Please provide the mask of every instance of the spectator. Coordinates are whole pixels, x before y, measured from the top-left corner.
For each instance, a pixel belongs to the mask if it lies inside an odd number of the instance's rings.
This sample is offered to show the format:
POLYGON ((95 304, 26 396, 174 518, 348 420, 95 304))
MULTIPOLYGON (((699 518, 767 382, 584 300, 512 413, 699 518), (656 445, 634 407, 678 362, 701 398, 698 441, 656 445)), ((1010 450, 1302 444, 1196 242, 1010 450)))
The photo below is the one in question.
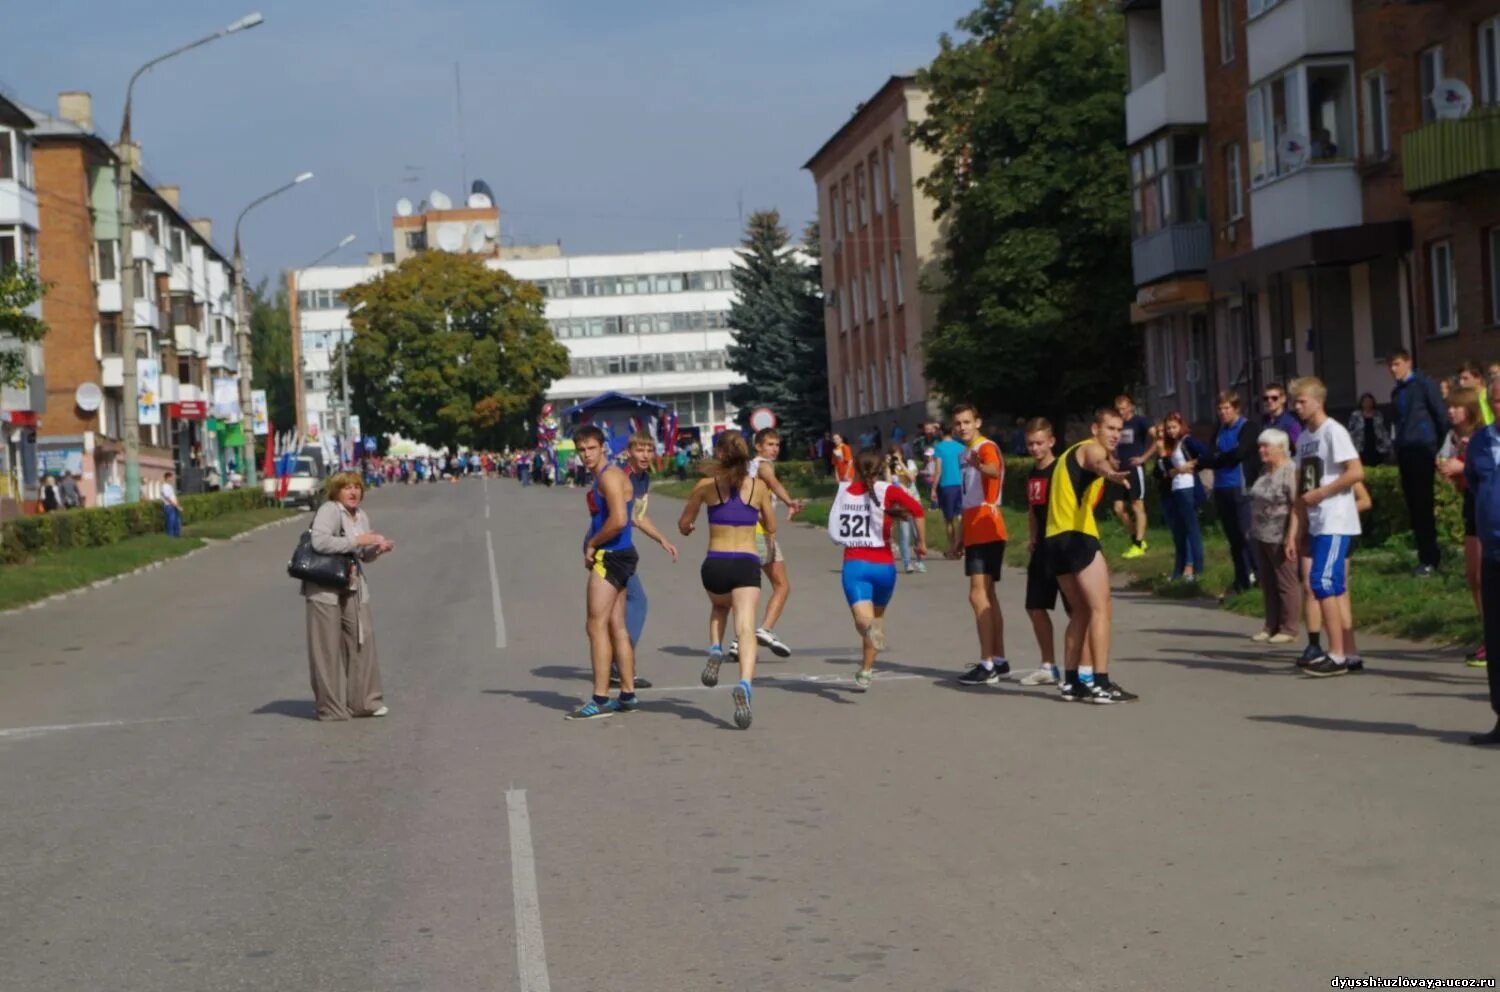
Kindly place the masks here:
MULTIPOLYGON (((1448 400, 1448 414, 1452 427, 1438 456, 1438 472, 1462 493, 1462 514, 1464 529, 1465 580, 1481 618, 1483 613, 1480 583, 1482 550, 1477 534, 1474 494, 1465 482, 1464 471, 1468 446, 1473 436, 1484 427, 1478 392, 1468 388, 1461 388, 1453 391, 1448 400)), ((1471 667, 1484 667, 1487 663, 1487 651, 1482 644, 1466 660, 1471 667)))
POLYGON ((1403 493, 1415 538, 1419 561, 1415 574, 1421 577, 1434 575, 1440 563, 1440 552, 1436 535, 1434 489, 1436 456, 1447 418, 1446 407, 1439 388, 1430 378, 1413 368, 1411 355, 1399 349, 1389 357, 1388 366, 1395 384, 1392 395, 1395 412, 1395 446, 1403 493))
POLYGON ((1481 426, 1487 426, 1495 421, 1494 414, 1488 399, 1485 387, 1486 377, 1483 369, 1478 362, 1467 360, 1461 364, 1456 376, 1458 388, 1473 390, 1477 396, 1482 418, 1481 426))
POLYGON ((1116 450, 1116 458, 1119 468, 1129 477, 1126 485, 1106 485, 1106 492, 1112 495, 1113 511, 1132 539, 1132 546, 1123 553, 1122 558, 1132 559, 1144 556, 1148 547, 1146 540, 1148 522, 1145 495, 1144 463, 1148 448, 1153 442, 1150 422, 1138 412, 1131 396, 1122 393, 1114 399, 1114 408, 1121 418, 1123 425, 1119 444, 1116 450))
POLYGON ((42 514, 56 512, 63 509, 62 499, 55 478, 49 475, 44 477, 39 488, 38 500, 42 514))
POLYGON ((1163 496, 1163 512, 1174 542, 1175 551, 1173 580, 1196 582, 1204 567, 1204 552, 1198 513, 1198 505, 1205 500, 1200 479, 1197 474, 1200 462, 1208 455, 1201 444, 1189 434, 1182 413, 1172 411, 1162 422, 1158 438, 1147 456, 1157 458, 1155 472, 1163 496))
MULTIPOLYGON (((1302 430, 1302 425, 1288 409, 1287 395, 1284 385, 1278 382, 1271 382, 1262 389, 1262 409, 1263 413, 1260 430, 1272 428, 1281 430, 1288 435, 1291 446, 1294 450, 1302 430)), ((1253 466, 1247 484, 1253 484, 1254 478, 1259 473, 1259 466, 1253 466)))
POLYGON ((835 433, 832 437, 832 443, 830 459, 836 482, 852 482, 854 475, 854 460, 853 453, 841 434, 835 433))
POLYGON ((84 501, 74 476, 72 472, 65 472, 58 489, 63 508, 68 509, 80 508, 84 505, 84 501))
POLYGON ((1362 463, 1368 465, 1380 465, 1388 460, 1392 444, 1390 429, 1372 394, 1366 393, 1360 397, 1358 408, 1351 414, 1348 429, 1358 451, 1362 463))
POLYGON ((176 538, 181 536, 182 529, 181 508, 173 482, 174 474, 171 470, 164 474, 160 497, 165 517, 165 532, 167 536, 176 538))
POLYGON ((1219 394, 1217 408, 1220 425, 1215 437, 1214 451, 1206 466, 1213 468, 1213 495, 1217 514, 1228 544, 1234 571, 1232 592, 1237 593, 1249 590, 1254 583, 1254 567, 1248 537, 1250 522, 1250 508, 1245 477, 1245 465, 1256 465, 1257 447, 1247 420, 1241 412, 1241 401, 1237 391, 1227 390, 1219 394))
POLYGON ((1252 637, 1252 641, 1282 644, 1294 641, 1297 633, 1299 608, 1301 603, 1301 585, 1297 558, 1286 554, 1286 540, 1296 497, 1296 471, 1290 457, 1290 440, 1284 431, 1268 427, 1258 436, 1258 455, 1263 469, 1250 490, 1251 518, 1250 532, 1263 599, 1265 622, 1262 630, 1252 637))
POLYGON ((937 468, 929 495, 937 504, 944 517, 949 551, 957 546, 959 521, 962 511, 962 462, 966 449, 965 445, 951 436, 951 428, 945 425, 941 429, 942 439, 933 447, 937 468))
POLYGON ((892 445, 902 448, 903 458, 906 454, 905 445, 906 432, 897 421, 892 421, 890 433, 890 440, 892 445))
MULTIPOLYGON (((1500 651, 1500 429, 1491 425, 1472 435, 1465 464, 1465 477, 1469 490, 1475 493, 1476 525, 1482 551, 1480 583, 1485 646, 1495 645, 1500 651)), ((1469 739, 1471 744, 1482 746, 1500 746, 1500 665, 1487 668, 1490 705, 1497 718, 1496 726, 1487 733, 1473 735, 1469 739)), ((1500 380, 1489 383, 1491 406, 1500 401, 1500 380)))

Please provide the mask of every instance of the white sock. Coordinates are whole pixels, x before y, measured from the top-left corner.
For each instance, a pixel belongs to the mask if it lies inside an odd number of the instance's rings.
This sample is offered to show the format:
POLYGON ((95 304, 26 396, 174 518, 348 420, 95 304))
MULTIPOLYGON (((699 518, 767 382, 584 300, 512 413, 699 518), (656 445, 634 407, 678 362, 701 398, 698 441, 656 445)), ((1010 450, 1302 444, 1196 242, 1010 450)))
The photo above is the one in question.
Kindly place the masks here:
POLYGON ((992 671, 994 667, 994 663, 988 658, 982 658, 979 663, 986 671, 992 671))
POLYGON ((1327 657, 1336 664, 1342 665, 1347 664, 1347 659, 1344 657, 1338 656, 1331 653, 1327 657))

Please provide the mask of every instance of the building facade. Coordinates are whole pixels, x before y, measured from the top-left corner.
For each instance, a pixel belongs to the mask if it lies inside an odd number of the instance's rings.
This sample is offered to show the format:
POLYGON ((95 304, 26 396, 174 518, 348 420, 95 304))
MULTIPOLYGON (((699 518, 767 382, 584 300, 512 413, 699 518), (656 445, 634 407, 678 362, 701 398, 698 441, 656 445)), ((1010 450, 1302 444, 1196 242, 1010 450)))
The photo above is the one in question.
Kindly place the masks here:
MULTIPOLYGON (((16 514, 25 500, 36 498, 38 463, 35 447, 36 425, 46 406, 44 354, 40 345, 0 335, 0 350, 17 354, 26 381, 0 384, 0 520, 16 514)), ((0 94, 0 273, 13 267, 35 266, 40 219, 32 159, 34 120, 21 106, 0 94)), ((41 316, 40 304, 28 308, 33 316, 41 316)))
POLYGON ((831 420, 835 430, 851 437, 875 427, 885 430, 898 423, 910 431, 937 412, 937 400, 925 377, 924 337, 936 318, 937 298, 921 291, 922 279, 935 276, 942 249, 942 233, 931 200, 915 185, 936 165, 934 156, 906 141, 907 127, 925 118, 927 97, 911 76, 894 76, 805 163, 817 186, 822 250, 831 420))

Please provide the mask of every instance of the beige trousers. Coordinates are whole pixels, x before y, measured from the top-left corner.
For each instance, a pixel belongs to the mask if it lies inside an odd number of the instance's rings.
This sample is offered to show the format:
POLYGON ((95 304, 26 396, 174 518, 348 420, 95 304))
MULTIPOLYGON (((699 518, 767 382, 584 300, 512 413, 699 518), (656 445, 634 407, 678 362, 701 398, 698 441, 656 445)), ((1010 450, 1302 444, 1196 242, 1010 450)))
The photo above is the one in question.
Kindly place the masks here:
POLYGON ((382 705, 383 693, 368 604, 362 606, 358 592, 339 596, 339 602, 330 604, 307 599, 307 637, 311 684, 319 720, 345 720, 353 716, 368 716, 382 705))

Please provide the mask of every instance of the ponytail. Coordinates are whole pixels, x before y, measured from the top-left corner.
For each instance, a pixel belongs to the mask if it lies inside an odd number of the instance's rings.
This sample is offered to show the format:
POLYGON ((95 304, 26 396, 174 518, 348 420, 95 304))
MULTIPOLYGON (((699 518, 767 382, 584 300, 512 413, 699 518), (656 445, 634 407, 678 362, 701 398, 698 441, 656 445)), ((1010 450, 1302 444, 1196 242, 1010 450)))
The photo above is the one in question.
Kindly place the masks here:
POLYGON ((748 475, 748 468, 751 458, 748 446, 743 435, 738 431, 726 431, 719 438, 714 451, 716 461, 709 472, 718 482, 732 492, 737 490, 748 475))

